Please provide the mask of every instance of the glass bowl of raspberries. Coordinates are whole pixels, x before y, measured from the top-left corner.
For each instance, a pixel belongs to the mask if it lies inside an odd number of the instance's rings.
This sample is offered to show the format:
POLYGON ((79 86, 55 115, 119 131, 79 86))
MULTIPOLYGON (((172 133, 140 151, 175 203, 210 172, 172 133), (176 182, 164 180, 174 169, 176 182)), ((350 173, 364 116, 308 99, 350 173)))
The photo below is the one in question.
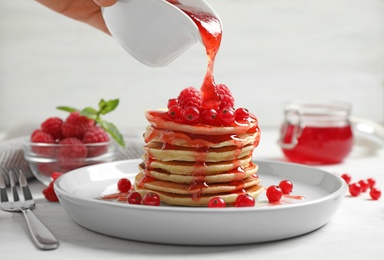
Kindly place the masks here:
POLYGON ((34 130, 30 136, 25 139, 24 146, 24 157, 28 162, 32 172, 36 178, 44 184, 48 186, 51 181, 51 176, 53 172, 59 172, 64 173, 82 167, 114 160, 117 147, 116 143, 110 137, 106 130, 98 125, 96 121, 80 114, 81 113, 77 111, 70 113, 68 117, 64 120, 58 117, 51 117, 47 119, 41 124, 39 129, 34 130))

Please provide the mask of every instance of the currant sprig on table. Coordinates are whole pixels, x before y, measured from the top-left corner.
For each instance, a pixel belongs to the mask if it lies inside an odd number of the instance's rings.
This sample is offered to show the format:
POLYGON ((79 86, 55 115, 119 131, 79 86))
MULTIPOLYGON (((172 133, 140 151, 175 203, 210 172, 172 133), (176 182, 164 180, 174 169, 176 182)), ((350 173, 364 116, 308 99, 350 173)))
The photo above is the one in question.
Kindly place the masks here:
POLYGON ((69 106, 58 106, 57 109, 68 112, 79 112, 81 116, 85 116, 90 119, 95 120, 95 122, 109 134, 120 146, 125 147, 125 142, 123 137, 116 126, 112 123, 105 120, 101 118, 101 116, 111 112, 116 109, 119 103, 119 99, 114 99, 106 101, 103 99, 101 99, 98 104, 98 108, 97 109, 90 107, 86 107, 80 110, 69 106))
POLYGON ((348 186, 349 192, 352 197, 357 197, 363 193, 368 191, 369 189, 369 194, 373 201, 374 200, 379 200, 381 196, 381 190, 380 188, 376 186, 376 181, 374 178, 362 179, 356 182, 352 182, 352 177, 351 175, 347 173, 342 173, 341 176, 347 184, 348 186))

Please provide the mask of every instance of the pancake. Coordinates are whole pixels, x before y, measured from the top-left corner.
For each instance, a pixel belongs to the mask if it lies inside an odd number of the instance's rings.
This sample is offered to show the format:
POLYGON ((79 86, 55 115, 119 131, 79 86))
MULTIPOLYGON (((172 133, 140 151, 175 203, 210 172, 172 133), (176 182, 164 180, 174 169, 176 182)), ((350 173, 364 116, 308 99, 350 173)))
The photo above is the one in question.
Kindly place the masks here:
POLYGON ((139 171, 135 178, 134 189, 141 193, 154 192, 158 194, 162 202, 172 205, 189 206, 207 206, 209 201, 215 197, 221 197, 228 204, 234 203, 239 194, 248 194, 256 198, 264 190, 257 175, 258 167, 252 160, 253 151, 259 145, 260 133, 255 116, 241 122, 236 122, 230 126, 217 126, 201 124, 190 125, 170 120, 166 112, 154 110, 146 111, 146 118, 150 123, 143 136, 145 142, 142 162, 139 166, 139 171))
POLYGON ((186 175, 170 173, 166 171, 159 169, 155 169, 151 168, 147 171, 144 164, 140 164, 139 168, 140 172, 155 179, 163 181, 168 181, 172 182, 179 183, 189 184, 195 181, 204 181, 208 183, 224 183, 234 181, 242 180, 256 174, 259 167, 255 164, 249 164, 246 168, 240 167, 234 168, 228 171, 207 175, 205 171, 205 166, 203 171, 201 169, 201 173, 196 170, 194 174, 186 175))
POLYGON ((148 110, 145 112, 145 116, 152 126, 158 129, 163 129, 176 132, 181 132, 191 134, 199 134, 213 136, 233 134, 243 134, 254 130, 257 132, 259 131, 258 126, 258 120, 252 115, 250 120, 240 123, 238 123, 234 126, 222 126, 200 125, 194 125, 184 124, 172 121, 170 121, 166 111, 158 110, 148 110))
MULTIPOLYGON (((159 169, 171 173, 181 175, 191 175, 195 174, 196 170, 196 162, 174 161, 168 161, 154 160, 153 158, 149 159, 147 154, 144 154, 142 158, 146 166, 150 169, 159 169)), ((206 175, 216 174, 219 173, 226 172, 239 167, 245 167, 250 164, 252 160, 252 156, 250 155, 245 157, 234 160, 223 161, 217 162, 206 162, 202 163, 206 175)))
POLYGON ((258 145, 260 136, 258 132, 237 134, 217 135, 188 134, 186 133, 162 129, 158 129, 152 126, 147 126, 146 131, 144 134, 144 138, 145 142, 159 142, 164 143, 169 145, 189 147, 191 148, 208 147, 215 148, 219 147, 234 146, 240 147, 249 144, 253 144, 256 146, 258 145))
POLYGON ((251 144, 246 145, 242 147, 232 146, 223 147, 215 148, 202 148, 198 149, 186 147, 165 145, 161 143, 157 142, 150 142, 144 146, 144 150, 149 156, 154 158, 158 160, 167 161, 188 161, 193 162, 197 161, 212 162, 224 161, 233 160, 244 157, 249 156, 254 150, 255 146, 251 144))
MULTIPOLYGON (((256 185, 250 185, 246 188, 235 190, 231 192, 216 193, 208 194, 197 193, 189 194, 180 194, 171 192, 168 190, 164 191, 164 189, 160 190, 160 189, 156 190, 139 187, 138 182, 135 182, 135 189, 142 194, 150 192, 156 192, 159 196, 162 202, 170 205, 185 206, 207 206, 210 200, 216 197, 220 197, 224 200, 226 204, 230 205, 234 204, 239 194, 247 194, 255 198, 263 191, 264 191, 264 187, 258 184, 256 185)), ((138 173, 137 178, 141 177, 138 173)))
POLYGON ((244 179, 237 181, 222 183, 216 183, 210 184, 204 181, 192 182, 188 184, 178 183, 168 181, 164 181, 149 177, 146 176, 141 172, 135 176, 135 182, 136 188, 140 189, 140 188, 149 190, 166 192, 176 194, 189 195, 198 193, 203 194, 218 194, 228 192, 234 192, 242 189, 247 188, 258 185, 260 181, 257 177, 248 177, 244 179), (150 180, 147 179, 150 178, 150 180))

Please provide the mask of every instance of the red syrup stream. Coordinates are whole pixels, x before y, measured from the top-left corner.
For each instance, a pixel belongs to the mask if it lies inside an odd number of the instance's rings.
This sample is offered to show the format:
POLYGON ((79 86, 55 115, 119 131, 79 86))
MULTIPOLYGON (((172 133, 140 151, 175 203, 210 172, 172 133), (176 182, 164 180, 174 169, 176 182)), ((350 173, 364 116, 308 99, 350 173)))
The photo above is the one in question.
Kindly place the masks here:
MULTIPOLYGON (((178 0, 168 0, 168 2, 176 6, 192 19, 198 28, 201 36, 202 41, 206 49, 206 53, 208 62, 206 74, 200 89, 203 95, 202 109, 212 108, 217 109, 220 105, 221 101, 216 89, 213 73, 215 59, 221 43, 222 35, 222 27, 219 19, 215 17, 211 14, 191 7, 182 5, 178 0)), ((208 188, 205 178, 206 174, 205 167, 206 158, 208 150, 208 147, 202 142, 194 145, 198 147, 199 155, 196 156, 194 165, 195 171, 192 175, 196 178, 190 185, 189 190, 191 193, 193 200, 199 200, 204 189, 208 188)), ((244 184, 242 180, 240 181, 233 181, 231 184, 236 186, 238 191, 244 192, 244 184)), ((138 186, 144 186, 144 183, 152 181, 147 168, 145 175, 150 178, 143 177, 138 186)), ((236 144, 237 148, 236 153, 240 153, 242 145, 241 140, 236 144)), ((243 169, 237 170, 243 174, 244 174, 243 169)), ((234 164, 238 165, 237 159, 234 164)))
POLYGON ((199 30, 202 40, 205 47, 208 61, 207 71, 202 85, 200 89, 203 95, 203 102, 202 107, 206 109, 208 108, 212 108, 216 109, 220 104, 220 98, 216 90, 216 86, 213 75, 214 65, 215 59, 221 43, 222 35, 222 27, 219 19, 215 17, 211 14, 197 9, 182 5, 176 0, 169 0, 168 2, 172 3, 180 9, 190 17, 195 23, 199 30))
MULTIPOLYGON (((203 43, 205 47, 208 61, 207 70, 202 85, 200 89, 203 95, 203 101, 202 108, 206 109, 211 108, 215 109, 220 106, 221 101, 216 89, 213 73, 215 59, 221 43, 222 35, 222 27, 219 19, 208 13, 197 9, 182 5, 178 0, 167 0, 171 3, 178 7, 194 21, 199 30, 203 43)), ((192 182, 189 189, 192 193, 192 199, 197 200, 200 198, 203 189, 207 188, 208 186, 204 180, 205 173, 204 166, 205 166, 206 152, 202 152, 201 155, 196 158, 196 173, 193 175, 199 179, 192 182)))

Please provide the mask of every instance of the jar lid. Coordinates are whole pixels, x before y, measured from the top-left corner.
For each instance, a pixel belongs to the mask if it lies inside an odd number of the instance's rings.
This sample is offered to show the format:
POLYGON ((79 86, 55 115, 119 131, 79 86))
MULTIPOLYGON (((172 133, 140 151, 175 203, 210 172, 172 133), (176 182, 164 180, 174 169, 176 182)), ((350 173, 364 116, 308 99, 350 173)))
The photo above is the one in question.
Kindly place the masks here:
POLYGON ((330 124, 334 125, 335 123, 340 124, 344 124, 349 118, 351 111, 351 105, 347 102, 323 100, 294 100, 285 105, 285 119, 289 122, 293 124, 303 123, 310 124, 330 124))

